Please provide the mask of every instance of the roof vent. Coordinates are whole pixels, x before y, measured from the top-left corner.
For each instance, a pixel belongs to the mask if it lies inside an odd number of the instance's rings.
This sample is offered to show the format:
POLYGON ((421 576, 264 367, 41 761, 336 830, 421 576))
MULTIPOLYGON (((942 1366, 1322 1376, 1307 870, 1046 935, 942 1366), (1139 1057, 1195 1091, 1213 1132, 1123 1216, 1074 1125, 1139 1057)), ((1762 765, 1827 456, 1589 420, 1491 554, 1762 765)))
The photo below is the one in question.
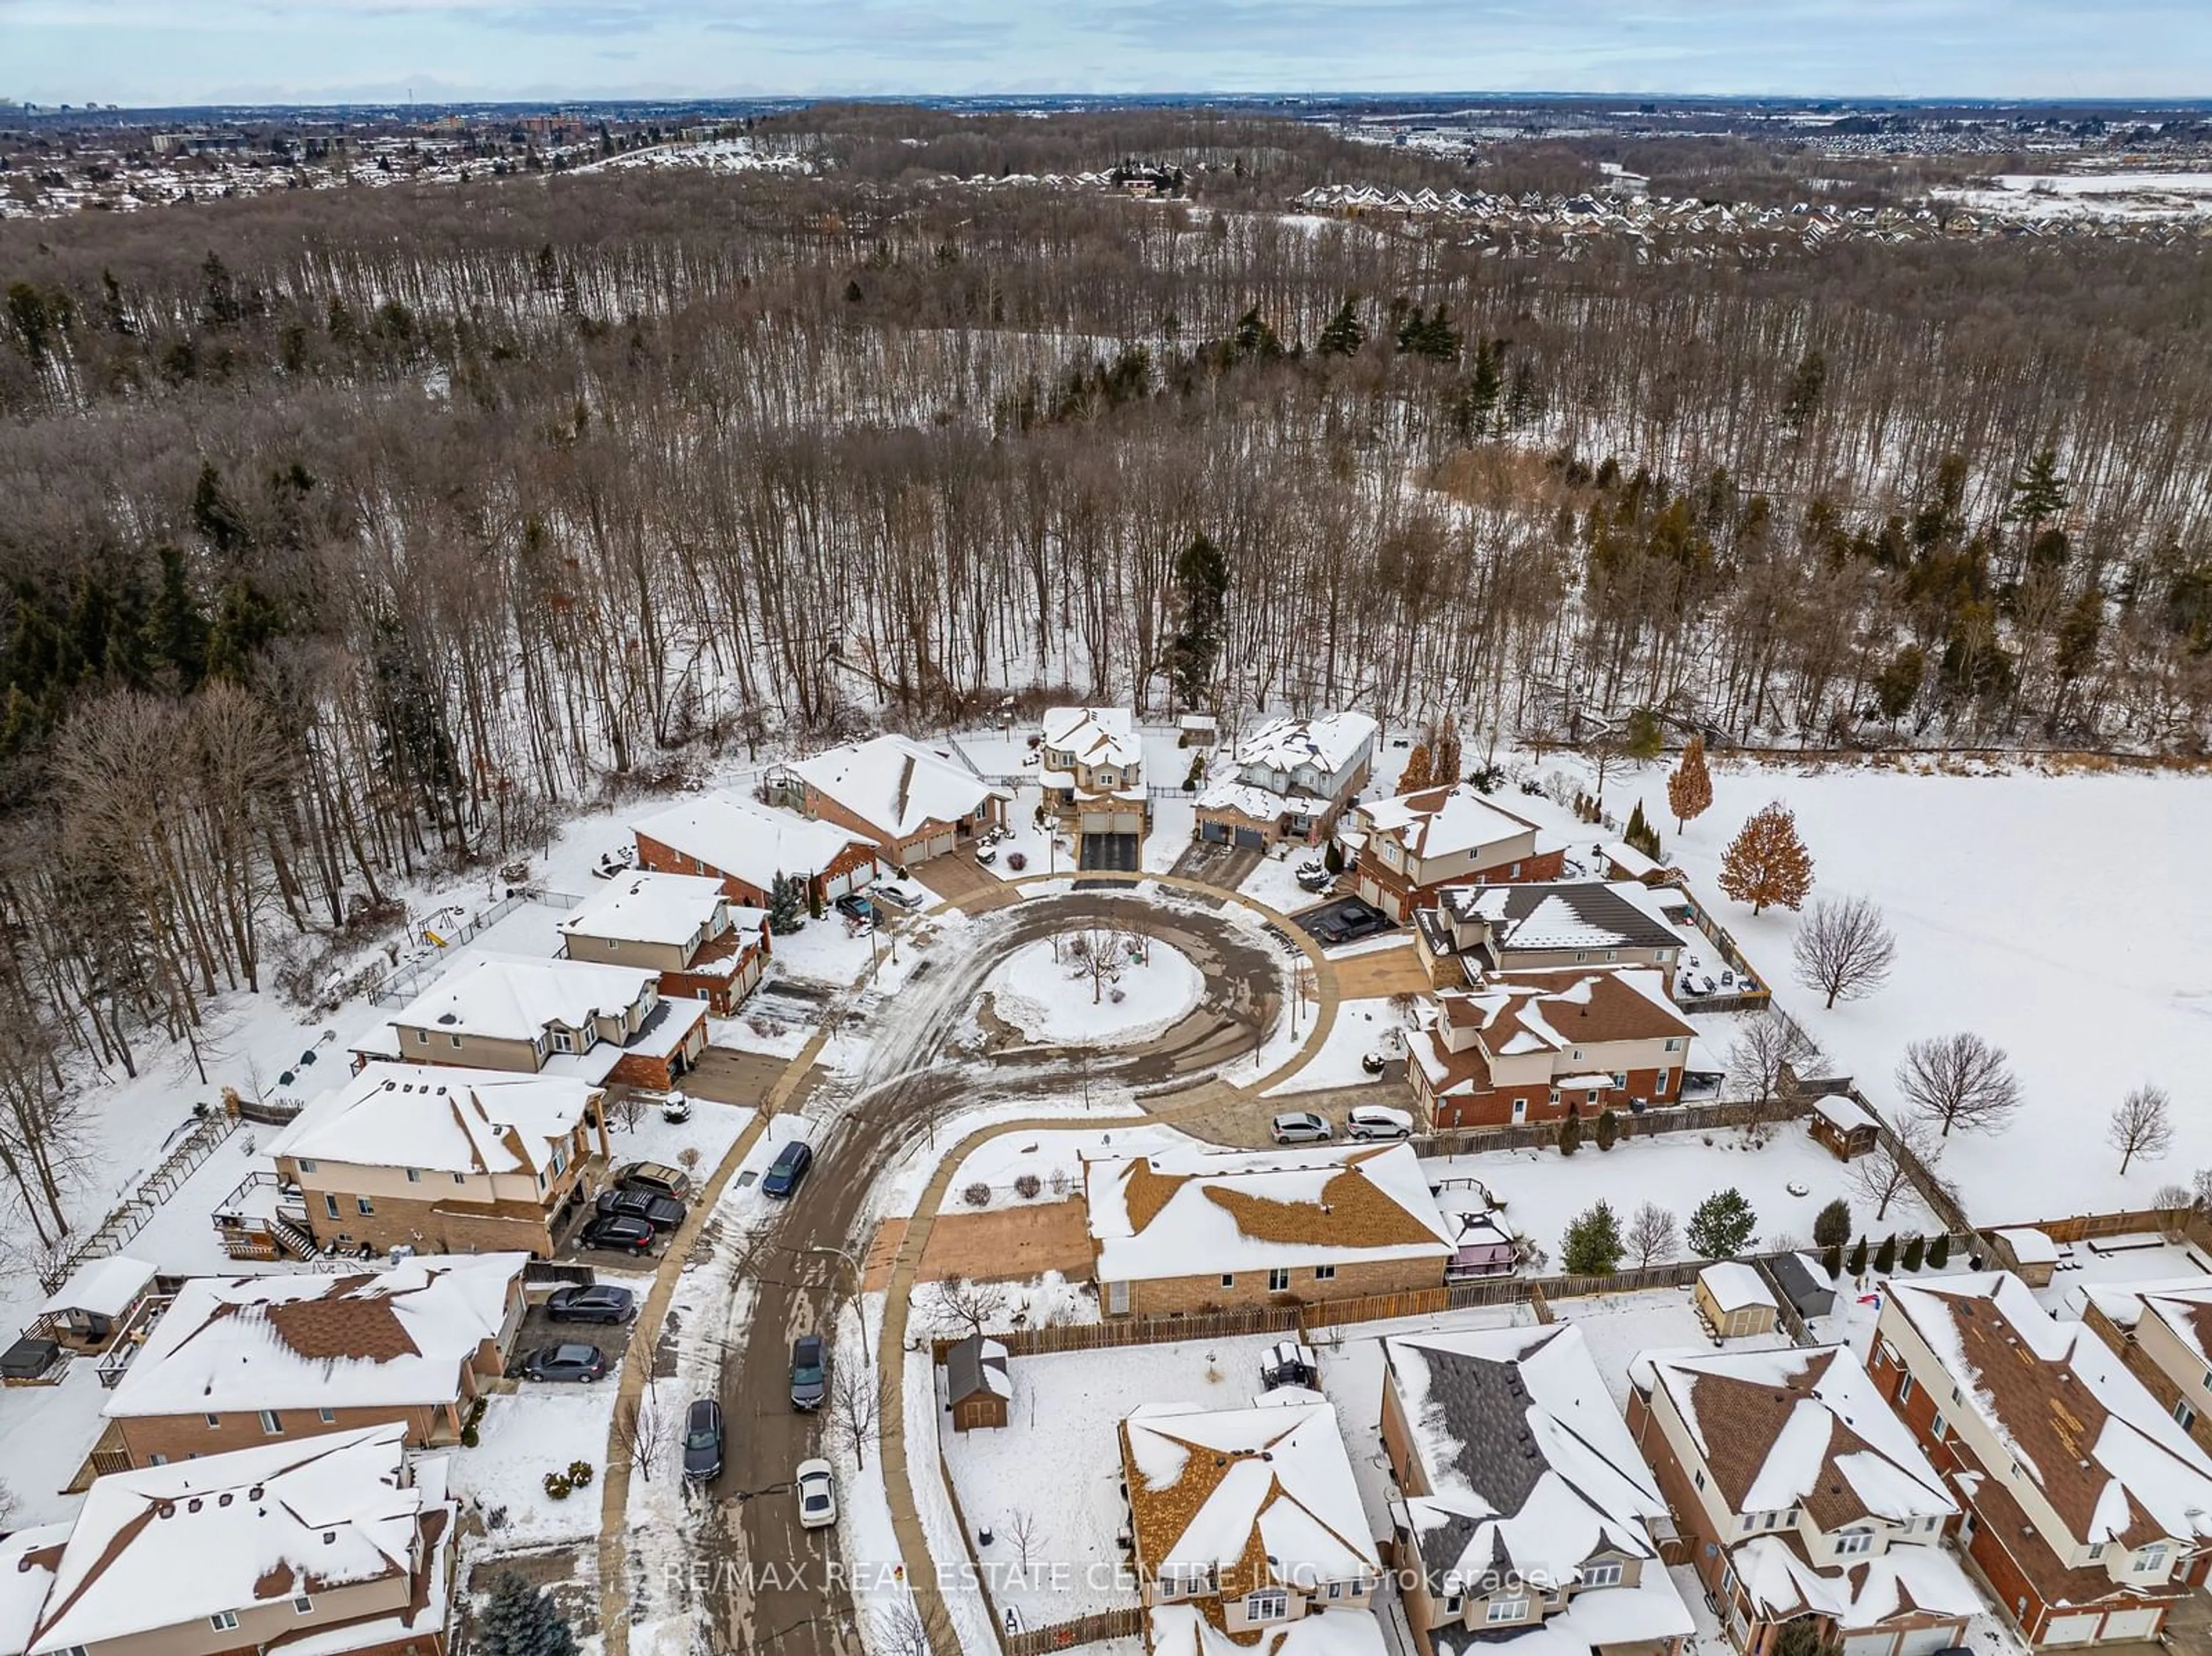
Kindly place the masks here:
POLYGON ((157 1504, 155 1509, 156 1517, 161 1519, 172 1518, 176 1511, 173 1502, 165 1501, 157 1504))
POLYGON ((227 1508, 233 1501, 234 1496, 231 1492, 226 1491, 220 1494, 218 1497, 218 1507, 227 1508))
POLYGON ((458 1022, 457 1015, 450 1011, 440 1015, 436 1022, 442 1025, 452 1025, 458 1022))
POLYGON ((325 1531, 322 1536, 323 1544, 326 1545, 334 1544, 335 1539, 335 1531, 325 1531))
POLYGON ((201 1510, 204 1503, 200 1497, 191 1497, 187 1503, 187 1510, 191 1513, 197 1513, 201 1510))

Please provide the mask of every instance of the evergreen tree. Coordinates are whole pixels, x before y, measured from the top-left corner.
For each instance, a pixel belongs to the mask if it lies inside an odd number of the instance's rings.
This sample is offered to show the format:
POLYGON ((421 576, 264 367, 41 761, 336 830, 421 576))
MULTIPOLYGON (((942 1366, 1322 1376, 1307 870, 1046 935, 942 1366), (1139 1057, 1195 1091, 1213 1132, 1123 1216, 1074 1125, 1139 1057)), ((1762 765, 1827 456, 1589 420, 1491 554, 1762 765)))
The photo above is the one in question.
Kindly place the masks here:
POLYGON ((241 575, 226 588, 207 639, 206 670, 209 676, 243 685, 250 682, 253 663, 267 643, 283 631, 281 616, 276 605, 263 594, 250 578, 241 575))
POLYGON ((1580 1147, 1583 1138, 1583 1129, 1579 1113, 1571 1109, 1568 1114, 1561 1120, 1557 1131, 1557 1146, 1562 1156, 1572 1156, 1580 1147))
POLYGON ((1857 1240, 1850 1253, 1847 1267, 1849 1273, 1855 1277, 1863 1275, 1868 1267, 1869 1247, 1867 1240, 1863 1234, 1857 1240))
POLYGON ((1820 1210, 1813 1226, 1813 1240, 1818 1247, 1840 1248, 1850 1240, 1850 1224, 1848 1202, 1839 1198, 1832 1200, 1820 1210))
POLYGON ((1822 1259, 1823 1267, 1832 1281, 1839 1277, 1843 1266, 1843 1250, 1839 1245, 1831 1245, 1824 1250, 1822 1259))
POLYGON ((1769 1656, 1837 1656, 1842 1647, 1838 1641, 1814 1616, 1806 1615, 1787 1623, 1779 1629, 1769 1650, 1769 1656))
POLYGON ((1271 326, 1262 318, 1256 305, 1248 310, 1239 319, 1231 339, 1232 360, 1238 361, 1273 361, 1281 358, 1285 352, 1279 337, 1271 326))
POLYGON ((1948 1265, 1950 1251, 1950 1238, 1948 1233, 1939 1233, 1932 1240, 1928 1248, 1925 1262, 1929 1269, 1941 1269, 1948 1265))
POLYGON ((1925 1255, 1925 1241, 1921 1235, 1915 1234, 1905 1242, 1901 1257, 1902 1268, 1907 1272, 1917 1272, 1922 1269, 1925 1255))
POLYGON ((1325 849, 1323 859, 1325 870, 1332 876, 1340 875, 1344 870, 1344 858, 1340 842, 1332 835, 1325 849))
POLYGON ((1601 1200, 1570 1222, 1564 1240, 1562 1268, 1572 1276, 1607 1276, 1618 1270, 1625 1247, 1619 1222, 1608 1203, 1601 1200))
POLYGON ((1677 768, 1670 775, 1667 785, 1669 809, 1677 818, 1678 835, 1685 830, 1687 822, 1702 815, 1712 804, 1712 789, 1702 737, 1692 735, 1684 747, 1677 768))
POLYGON ((1918 646, 1907 645, 1877 674, 1874 687, 1876 706, 1886 720, 1894 723, 1909 712, 1918 693, 1926 672, 1926 655, 1918 646))
POLYGON ((1176 691, 1186 709, 1200 707, 1212 683, 1223 640, 1229 572, 1226 558, 1203 532, 1197 534, 1177 559, 1175 573, 1182 612, 1180 627, 1167 647, 1167 664, 1176 691))
POLYGON ((1425 740, 1413 743, 1397 784, 1397 791, 1401 795, 1429 788, 1434 780, 1431 750, 1425 740))
POLYGON ((1320 334, 1316 348, 1319 354, 1325 356, 1349 357, 1357 354, 1366 339, 1366 330, 1357 312, 1357 295, 1347 295, 1340 307, 1320 334))
POLYGON ((2070 504, 2068 480, 2058 474, 2056 448, 2047 447, 2037 453, 2010 484, 2010 498, 2004 514, 2008 520, 2022 524, 2033 541, 2043 523, 2063 514, 2070 504))
POLYGON ((1887 1236, 1875 1256, 1874 1269, 1879 1274, 1887 1276, 1895 1271, 1898 1259, 1898 1245, 1896 1236, 1893 1234, 1887 1236))
POLYGON ((1662 860, 1662 852, 1661 842, 1656 828, 1646 819, 1640 799, 1633 808, 1623 835, 1625 843, 1656 861, 1662 860))
POLYGON ((769 895, 769 922, 771 936, 787 936, 803 929, 808 898, 806 883, 792 875, 779 873, 774 879, 769 895))
POLYGON ((1684 1236, 1692 1251, 1711 1259, 1730 1259, 1744 1252, 1750 1243, 1758 1224, 1755 1211, 1741 1192, 1732 1187, 1713 1194, 1701 1202, 1691 1216, 1684 1236))
POLYGON ((1610 1151, 1614 1146, 1619 1137, 1619 1121, 1615 1112, 1609 1107, 1602 1110, 1597 1119, 1595 1137, 1597 1148, 1601 1151, 1610 1151))
POLYGON ((1824 355, 1816 350, 1808 353, 1800 362, 1792 377, 1782 411, 1782 428, 1793 440, 1802 439, 1818 410, 1825 387, 1826 372, 1824 355))
POLYGON ((165 545, 158 553, 161 575, 148 622, 149 655, 155 664, 173 669, 179 688, 187 693, 195 688, 205 675, 208 623, 191 586, 189 569, 181 550, 165 545))
POLYGON ((502 1573, 495 1584, 491 1598, 478 1623, 475 1647, 480 1656, 577 1656, 577 1647, 571 1628, 550 1596, 510 1569, 502 1573))
POLYGON ((1813 885, 1813 862, 1796 828, 1794 813, 1778 799, 1754 814, 1724 852, 1717 883, 1724 894, 1735 901, 1752 903, 1755 915, 1771 903, 1799 910, 1813 885))

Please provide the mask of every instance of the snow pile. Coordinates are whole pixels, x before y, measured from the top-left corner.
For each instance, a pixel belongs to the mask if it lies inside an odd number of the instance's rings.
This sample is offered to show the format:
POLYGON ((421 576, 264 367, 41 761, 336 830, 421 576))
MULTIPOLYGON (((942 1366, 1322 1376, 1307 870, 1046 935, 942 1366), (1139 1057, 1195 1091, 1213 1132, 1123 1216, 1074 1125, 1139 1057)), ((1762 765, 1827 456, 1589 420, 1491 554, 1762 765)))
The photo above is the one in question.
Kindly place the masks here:
POLYGON ((1012 953, 986 980, 998 1016, 1034 1041, 1062 1046, 1133 1042, 1160 1034, 1196 1009, 1205 992, 1204 977, 1185 955, 1157 941, 1143 943, 1102 934, 1043 940, 1012 953), (1085 951, 1103 948, 1118 964, 1094 967, 1085 951))

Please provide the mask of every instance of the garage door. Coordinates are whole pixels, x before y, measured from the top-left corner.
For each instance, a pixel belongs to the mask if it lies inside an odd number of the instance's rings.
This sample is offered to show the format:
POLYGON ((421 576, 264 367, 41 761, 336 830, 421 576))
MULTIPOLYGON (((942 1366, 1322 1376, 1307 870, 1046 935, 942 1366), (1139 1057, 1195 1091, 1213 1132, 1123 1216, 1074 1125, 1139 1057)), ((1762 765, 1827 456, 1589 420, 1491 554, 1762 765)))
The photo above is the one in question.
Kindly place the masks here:
POLYGON ((2154 1636, 2162 1612, 2160 1608, 2137 1608, 2110 1612, 2106 1618, 2101 1637, 2108 1641, 2124 1639, 2148 1639, 2154 1636))
POLYGON ((2043 1641, 2046 1645, 2075 1645, 2087 1643, 2094 1638, 2103 1619, 2101 1612, 2087 1612, 2055 1617, 2048 1623, 2043 1641))
POLYGON ((1951 1648, 1965 1641, 1966 1633, 1962 1625, 1916 1630, 1905 1635, 1899 1648, 1898 1656, 1933 1656, 1934 1653, 1951 1648))
POLYGON ((1239 848, 1262 850, 1267 846, 1264 835, 1257 829, 1240 827, 1235 830, 1234 843, 1239 848))
POLYGON ((926 858, 933 858, 951 853, 955 847, 956 837, 954 834, 948 832, 939 835, 933 836, 927 840, 923 853, 926 858))
POLYGON ((1116 813, 1111 820, 1111 832, 1122 834, 1140 834, 1143 830, 1142 813, 1130 812, 1116 813))
POLYGON ((854 889, 853 874, 849 871, 825 877, 822 882, 826 899, 834 902, 836 898, 846 895, 854 889))
POLYGON ((1226 824, 1212 821, 1206 821, 1199 823, 1199 837, 1203 840, 1214 843, 1226 843, 1230 838, 1230 830, 1226 824))
POLYGON ((1858 1635, 1846 1639, 1843 1647, 1844 1656, 1891 1656, 1896 1636, 1893 1631, 1858 1635))

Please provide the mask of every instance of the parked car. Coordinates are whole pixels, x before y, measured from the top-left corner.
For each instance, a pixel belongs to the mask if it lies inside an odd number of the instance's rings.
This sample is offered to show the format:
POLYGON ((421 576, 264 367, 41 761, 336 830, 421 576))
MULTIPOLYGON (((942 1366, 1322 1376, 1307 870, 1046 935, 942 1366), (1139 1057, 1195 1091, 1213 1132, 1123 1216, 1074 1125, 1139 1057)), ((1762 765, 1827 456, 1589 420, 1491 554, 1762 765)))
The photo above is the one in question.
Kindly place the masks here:
POLYGON ((908 910, 919 908, 923 901, 917 895, 902 886, 880 883, 870 888, 876 898, 908 910))
POLYGON ((657 1232, 672 1231, 681 1225, 687 1212, 683 1202, 642 1189, 612 1189, 601 1192, 595 1199, 595 1213, 603 1217, 621 1217, 641 1220, 657 1232))
POLYGON ((763 1194, 772 1198, 787 1198, 792 1195, 811 1167, 812 1157, 811 1146, 803 1141, 794 1140, 786 1144, 778 1154, 763 1178, 760 1187, 763 1194))
POLYGON ((629 1253, 636 1255, 649 1254, 659 1233, 643 1219, 612 1215, 596 1215, 583 1226, 577 1239, 580 1247, 629 1253))
POLYGON ((799 1520, 803 1528, 814 1529, 834 1526, 837 1514, 832 1470, 828 1461, 815 1458, 800 1463, 796 1471, 795 1483, 799 1510, 799 1520))
POLYGON ((1347 1115, 1347 1137, 1355 1140, 1398 1140, 1411 1137, 1416 1123, 1411 1113, 1403 1110, 1382 1106, 1363 1106, 1352 1109, 1347 1115))
POLYGON ((545 1381, 592 1382, 603 1378, 609 1370, 605 1355, 597 1346, 581 1343, 566 1343, 538 1349, 524 1358, 518 1371, 523 1378, 545 1381))
POLYGON ((975 861, 980 864, 988 866, 995 863, 998 854, 995 844, 987 840, 979 844, 973 853, 975 861))
POLYGON ((696 1481, 709 1480, 720 1475, 723 1462, 723 1417, 720 1404, 712 1398, 699 1398, 690 1404, 686 1415, 683 1453, 684 1477, 696 1481))
POLYGON ((576 1321, 617 1324, 628 1323, 637 1313, 636 1297, 630 1289, 610 1284, 567 1286, 553 1290, 544 1307, 550 1321, 576 1321))
POLYGON ((837 912, 857 922, 872 927, 879 924, 878 913, 868 899, 858 894, 848 893, 836 899, 834 905, 837 912))
POLYGON ((689 1202, 693 1189, 691 1177, 681 1169, 659 1163, 642 1162, 623 1165, 615 1171, 610 1183, 620 1189, 642 1191, 674 1198, 680 1202, 689 1202))
POLYGON ((1289 1386, 1311 1389, 1317 1388, 1318 1362, 1313 1350, 1299 1341, 1279 1341, 1270 1346, 1261 1360, 1260 1378, 1262 1392, 1289 1386))
POLYGON ((1274 1115, 1270 1126, 1271 1137, 1279 1144, 1324 1142, 1333 1138, 1333 1128, 1323 1116, 1313 1112, 1290 1112, 1274 1115))
POLYGON ((792 1350, 791 1378, 791 1398, 795 1408, 810 1411, 818 1408, 826 1394, 826 1344, 819 1334, 807 1334, 795 1338, 792 1350))
POLYGON ((691 1103, 687 1095, 679 1090, 664 1095, 659 1103, 659 1112, 664 1121, 672 1124, 680 1124, 690 1119, 692 1113, 691 1103))

